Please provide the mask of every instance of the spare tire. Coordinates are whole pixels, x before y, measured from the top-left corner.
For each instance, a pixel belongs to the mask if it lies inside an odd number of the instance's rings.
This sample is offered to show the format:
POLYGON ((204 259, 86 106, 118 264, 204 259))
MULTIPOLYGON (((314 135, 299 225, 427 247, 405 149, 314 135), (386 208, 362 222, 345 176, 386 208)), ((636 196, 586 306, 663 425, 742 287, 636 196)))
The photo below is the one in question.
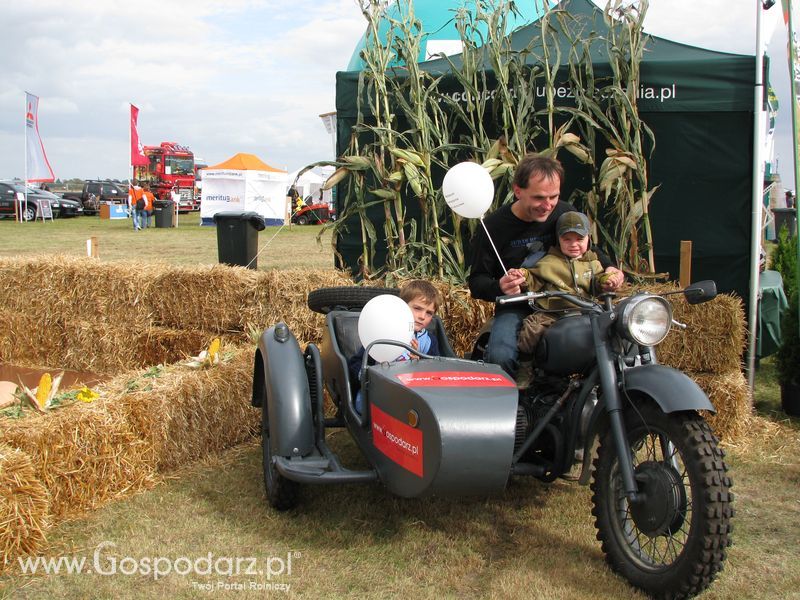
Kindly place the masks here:
POLYGON ((359 310, 365 306, 368 301, 377 296, 386 294, 399 295, 399 288, 362 287, 358 286, 341 286, 339 287, 322 288, 309 292, 307 300, 307 304, 310 309, 315 312, 326 314, 334 310, 359 310))

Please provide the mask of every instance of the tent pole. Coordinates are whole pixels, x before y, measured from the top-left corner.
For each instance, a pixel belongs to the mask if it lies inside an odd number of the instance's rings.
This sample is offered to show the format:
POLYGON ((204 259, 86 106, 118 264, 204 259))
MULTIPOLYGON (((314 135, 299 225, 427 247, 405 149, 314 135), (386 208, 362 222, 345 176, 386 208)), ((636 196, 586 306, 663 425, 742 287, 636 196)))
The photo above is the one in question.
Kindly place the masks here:
POLYGON ((751 220, 752 224, 750 258, 750 280, 748 322, 747 376, 749 389, 752 395, 755 381, 755 360, 758 310, 759 280, 760 272, 759 267, 762 231, 763 191, 764 174, 763 141, 765 133, 764 91, 763 72, 764 54, 762 40, 762 0, 756 0, 756 54, 755 63, 753 161, 752 209, 751 220))

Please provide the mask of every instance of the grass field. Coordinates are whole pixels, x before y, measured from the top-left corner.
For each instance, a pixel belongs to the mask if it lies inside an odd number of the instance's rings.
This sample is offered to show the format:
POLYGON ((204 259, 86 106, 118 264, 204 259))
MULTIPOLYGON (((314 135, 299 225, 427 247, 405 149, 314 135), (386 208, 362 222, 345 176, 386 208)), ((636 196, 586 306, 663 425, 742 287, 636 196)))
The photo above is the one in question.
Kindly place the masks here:
MULTIPOLYGON (((0 219, 0 256, 40 254, 63 254, 73 256, 86 256, 86 239, 97 237, 100 261, 137 260, 143 262, 163 262, 180 265, 214 264, 218 262, 216 227, 201 227, 199 213, 180 214, 177 228, 151 228, 135 232, 129 219, 109 220, 86 216, 35 223, 17 223, 10 219, 0 219)), ((258 269, 303 267, 316 268, 331 268, 334 263, 329 234, 324 235, 320 244, 315 239, 322 226, 291 226, 286 227, 269 227, 259 233, 259 253, 257 261, 258 269)))
MULTIPOLYGON (((48 535, 52 545, 43 558, 85 560, 81 573, 67 574, 64 561, 59 574, 23 574, 18 565, 0 579, 0 598, 252 598, 270 596, 308 598, 458 598, 631 599, 644 597, 607 569, 594 534, 588 489, 560 480, 550 485, 527 479, 514 480, 503 495, 495 498, 402 500, 390 495, 380 486, 304 487, 301 505, 291 513, 277 513, 267 506, 262 482, 260 439, 176 472, 150 490, 108 505, 77 520, 59 525, 48 535), (288 591, 267 588, 271 585, 289 586, 288 591)), ((758 373, 756 407, 763 417, 745 442, 726 446, 736 494, 733 544, 724 571, 702 599, 800 598, 800 425, 779 412, 779 395, 772 361, 764 361, 758 373)), ((216 262, 215 230, 187 224, 176 230, 154 230, 135 233, 121 223, 87 218, 23 225, 0 221, 0 255, 85 252, 85 237, 99 236, 101 260, 164 260, 181 264, 216 262)), ((299 266, 294 260, 320 261, 313 266, 329 266, 333 260, 327 242, 320 251, 315 242, 317 227, 282 229, 259 262, 259 268, 299 266)), ((346 432, 332 429, 328 441, 352 468, 364 464, 346 432)), ((260 234, 260 246, 269 238, 272 227, 260 234)))

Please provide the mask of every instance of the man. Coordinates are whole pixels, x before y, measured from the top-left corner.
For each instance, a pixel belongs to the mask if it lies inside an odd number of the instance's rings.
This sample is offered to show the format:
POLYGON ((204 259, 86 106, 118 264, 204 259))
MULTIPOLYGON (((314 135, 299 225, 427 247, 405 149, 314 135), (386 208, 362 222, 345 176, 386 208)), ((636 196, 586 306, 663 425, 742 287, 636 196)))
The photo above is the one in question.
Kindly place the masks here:
POLYGON ((144 191, 138 184, 138 180, 133 180, 129 188, 128 199, 128 206, 133 222, 134 231, 138 231, 144 227, 144 220, 146 217, 144 210, 146 203, 143 196, 144 191))
MULTIPOLYGON (((478 227, 472 243, 471 271, 468 281, 472 297, 493 302, 497 296, 521 293, 525 284, 525 272, 519 268, 533 266, 557 241, 555 226, 558 219, 564 213, 575 210, 569 203, 560 200, 560 188, 564 175, 563 167, 557 160, 528 153, 516 167, 513 184, 514 202, 501 207, 486 218, 485 224, 508 272, 504 272, 484 231, 478 227)), ((523 319, 531 312, 527 304, 497 305, 485 360, 497 364, 513 377, 518 369, 518 354, 517 339, 523 319)), ((604 291, 613 291, 623 283, 623 272, 613 266, 606 255, 594 248, 609 279, 602 286, 604 291)))

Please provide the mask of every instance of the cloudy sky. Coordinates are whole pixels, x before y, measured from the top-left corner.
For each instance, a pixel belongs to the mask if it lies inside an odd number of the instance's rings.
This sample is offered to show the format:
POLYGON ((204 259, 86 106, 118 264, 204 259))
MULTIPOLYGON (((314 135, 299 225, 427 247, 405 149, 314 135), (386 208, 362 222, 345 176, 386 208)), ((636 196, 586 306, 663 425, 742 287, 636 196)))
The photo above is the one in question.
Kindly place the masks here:
MULTIPOLYGON (((0 178, 24 176, 24 91, 39 95, 39 127, 50 162, 58 178, 126 177, 128 170, 128 102, 140 107, 139 132, 144 145, 170 140, 187 145, 211 165, 239 152, 252 152, 273 166, 292 171, 314 161, 332 159, 332 143, 318 115, 334 110, 336 70, 344 70, 366 25, 355 0, 84 0, 28 0, 24 2, 2 1, 0 11, 0 178)), ((709 48, 748 54, 755 53, 755 0, 652 0, 645 27, 650 33, 709 48)), ((789 125, 788 69, 785 56, 786 35, 777 26, 769 49, 773 54, 773 76, 783 109, 780 116, 777 150, 786 182, 792 158, 789 125)), ((768 21, 779 21, 779 5, 766 13, 768 21)), ((464 0, 449 0, 456 7, 464 0)))

